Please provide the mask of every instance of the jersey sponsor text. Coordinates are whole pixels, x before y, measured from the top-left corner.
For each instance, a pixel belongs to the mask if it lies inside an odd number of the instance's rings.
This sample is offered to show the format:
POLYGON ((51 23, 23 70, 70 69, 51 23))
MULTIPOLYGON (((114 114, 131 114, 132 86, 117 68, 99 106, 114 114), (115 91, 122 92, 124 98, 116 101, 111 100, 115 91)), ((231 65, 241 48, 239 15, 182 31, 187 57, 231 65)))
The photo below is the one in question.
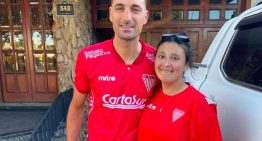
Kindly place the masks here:
POLYGON ((102 49, 96 49, 98 50, 87 51, 84 53, 86 58, 86 59, 90 58, 93 59, 91 58, 96 58, 100 56, 108 55, 111 53, 108 51, 106 52, 102 49))
POLYGON ((146 56, 150 61, 154 62, 155 60, 155 55, 156 54, 152 53, 147 52, 146 55, 146 56))
POLYGON ((146 99, 141 98, 137 98, 137 95, 135 95, 128 97, 130 96, 125 96, 125 94, 122 94, 124 95, 118 97, 114 97, 109 94, 105 94, 102 98, 104 108, 105 107, 107 107, 113 109, 143 109, 145 107, 146 99))

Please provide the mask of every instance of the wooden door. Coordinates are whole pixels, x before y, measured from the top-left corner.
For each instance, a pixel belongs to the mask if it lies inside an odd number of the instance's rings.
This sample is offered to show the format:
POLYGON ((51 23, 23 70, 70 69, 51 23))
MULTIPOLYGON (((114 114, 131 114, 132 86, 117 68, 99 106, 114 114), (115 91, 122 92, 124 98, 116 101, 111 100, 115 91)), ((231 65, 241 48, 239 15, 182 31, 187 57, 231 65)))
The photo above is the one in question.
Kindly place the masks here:
POLYGON ((52 30, 51 32, 52 20, 51 10, 52 8, 52 1, 46 0, 0 0, 0 13, 2 18, 0 21, 0 34, 1 38, 0 47, 1 82, 3 99, 4 102, 50 102, 54 100, 57 95, 58 86, 57 85, 56 56, 52 30))

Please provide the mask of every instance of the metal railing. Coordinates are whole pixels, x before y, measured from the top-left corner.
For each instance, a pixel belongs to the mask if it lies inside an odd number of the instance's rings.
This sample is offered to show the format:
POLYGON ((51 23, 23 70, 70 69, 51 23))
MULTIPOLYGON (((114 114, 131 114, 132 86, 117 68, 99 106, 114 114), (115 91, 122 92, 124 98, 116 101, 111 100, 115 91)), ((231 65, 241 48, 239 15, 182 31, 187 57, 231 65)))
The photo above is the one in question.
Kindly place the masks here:
POLYGON ((30 137, 29 141, 50 141, 58 127, 59 123, 66 120, 66 117, 70 101, 71 101, 73 92, 73 88, 70 88, 70 89, 64 92, 60 93, 56 99, 56 100, 51 106, 45 114, 44 116, 38 124, 34 129, 30 137))

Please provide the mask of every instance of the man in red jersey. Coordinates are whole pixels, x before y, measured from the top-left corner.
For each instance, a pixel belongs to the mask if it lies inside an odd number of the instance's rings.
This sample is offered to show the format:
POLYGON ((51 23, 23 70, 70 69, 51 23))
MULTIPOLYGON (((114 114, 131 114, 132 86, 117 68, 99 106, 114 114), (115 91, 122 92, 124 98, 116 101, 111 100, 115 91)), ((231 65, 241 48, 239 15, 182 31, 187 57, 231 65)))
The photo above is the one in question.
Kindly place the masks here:
POLYGON ((79 52, 75 70, 74 91, 73 98, 70 105, 67 117, 67 141, 76 141, 79 135, 84 113, 84 102, 88 96, 89 107, 88 124, 88 141, 137 141, 137 131, 139 120, 146 102, 151 94, 156 82, 156 78, 153 65, 154 63, 155 49, 142 41, 139 40, 143 25, 148 21, 148 12, 146 9, 146 0, 112 0, 110 10, 110 20, 113 25, 113 29, 115 33, 113 39, 84 48, 79 52))

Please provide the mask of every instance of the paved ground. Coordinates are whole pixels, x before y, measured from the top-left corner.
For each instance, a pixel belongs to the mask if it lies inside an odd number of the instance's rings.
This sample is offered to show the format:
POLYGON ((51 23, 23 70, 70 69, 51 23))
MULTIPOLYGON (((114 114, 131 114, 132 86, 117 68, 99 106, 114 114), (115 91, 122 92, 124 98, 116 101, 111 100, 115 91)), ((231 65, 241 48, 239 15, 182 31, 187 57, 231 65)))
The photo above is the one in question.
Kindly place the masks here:
POLYGON ((0 104, 0 137, 3 136, 7 136, 13 134, 17 134, 25 132, 29 132, 33 130, 36 125, 37 125, 48 109, 48 105, 36 104, 23 104, 22 106, 20 105, 6 105, 0 104))

